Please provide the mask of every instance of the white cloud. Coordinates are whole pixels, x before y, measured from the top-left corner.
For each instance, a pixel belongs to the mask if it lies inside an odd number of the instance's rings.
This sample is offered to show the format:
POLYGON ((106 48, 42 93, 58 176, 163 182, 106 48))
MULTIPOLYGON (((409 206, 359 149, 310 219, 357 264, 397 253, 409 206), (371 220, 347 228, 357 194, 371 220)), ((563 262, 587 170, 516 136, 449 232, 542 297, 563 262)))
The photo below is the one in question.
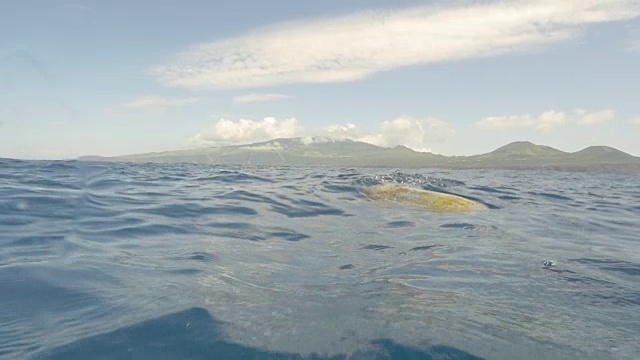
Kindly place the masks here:
POLYGON ((628 124, 633 125, 640 126, 640 117, 636 117, 638 118, 634 118, 627 121, 628 124))
POLYGON ((423 138, 425 142, 434 143, 438 143, 445 142, 452 138, 456 133, 455 129, 446 122, 442 120, 435 118, 429 118, 425 123, 425 132, 423 138))
POLYGON ((593 113, 587 113, 582 110, 578 110, 579 114, 582 117, 577 120, 579 124, 584 125, 594 125, 605 124, 611 122, 615 119, 615 112, 611 110, 607 110, 599 112, 593 113))
POLYGON ((636 0, 514 0, 451 6, 425 6, 396 10, 383 10, 362 12, 338 18, 327 18, 290 22, 255 30, 243 36, 195 45, 179 54, 165 64, 149 69, 164 85, 195 89, 210 88, 247 88, 281 84, 343 82, 361 80, 379 72, 411 65, 448 61, 520 51, 572 39, 581 35, 587 25, 629 19, 640 16, 640 3, 636 0))
POLYGON ((327 137, 319 136, 314 137, 310 136, 307 136, 300 138, 300 142, 305 145, 318 144, 319 144, 338 141, 336 139, 327 137))
POLYGON ((183 98, 173 98, 157 96, 142 96, 133 99, 127 102, 122 104, 123 107, 129 108, 140 109, 175 107, 186 106, 197 102, 201 99, 197 97, 183 98))
POLYGON ((406 117, 401 117, 396 119, 382 122, 378 132, 370 133, 362 132, 352 122, 345 125, 334 125, 315 130, 302 127, 295 118, 280 120, 273 118, 266 118, 261 121, 246 119, 235 121, 221 119, 211 127, 202 131, 189 139, 190 144, 194 146, 213 145, 229 145, 246 144, 278 138, 300 137, 302 143, 306 145, 347 139, 369 143, 384 147, 391 147, 403 145, 418 151, 430 151, 430 145, 447 141, 455 134, 455 130, 445 122, 436 118, 430 118, 422 120, 406 117))
POLYGON ((257 145, 245 146, 244 148, 253 150, 258 151, 275 151, 282 150, 285 148, 277 141, 273 141, 275 142, 269 142, 265 144, 257 145))
POLYGON ((544 132, 548 132, 558 127, 571 124, 586 126, 599 125, 611 122, 615 117, 615 112, 611 110, 590 113, 584 110, 579 109, 570 113, 560 112, 552 110, 543 113, 536 117, 528 114, 524 115, 498 116, 487 117, 477 122, 476 126, 482 129, 488 130, 495 129, 533 129, 544 132))
POLYGON ((272 117, 268 117, 260 121, 256 121, 249 119, 242 119, 235 121, 225 119, 221 119, 209 128, 202 131, 191 138, 188 142, 194 146, 209 145, 221 145, 244 144, 278 138, 284 138, 300 136, 303 130, 298 123, 297 119, 293 118, 278 120, 272 117))
POLYGON ((236 103, 242 103, 240 104, 259 102, 267 102, 291 98, 291 95, 272 93, 255 93, 251 94, 243 95, 234 97, 233 101, 236 103))
POLYGON ((342 139, 347 138, 352 139, 356 139, 362 136, 354 123, 347 123, 346 125, 342 125, 338 124, 325 127, 325 128, 321 129, 321 134, 328 137, 333 138, 342 139))
POLYGON ((354 139, 380 146, 387 147, 392 147, 402 145, 417 151, 430 151, 429 145, 446 141, 455 135, 455 130, 445 122, 436 118, 430 118, 423 120, 416 119, 408 117, 401 117, 393 120, 383 122, 379 133, 366 135, 354 139))

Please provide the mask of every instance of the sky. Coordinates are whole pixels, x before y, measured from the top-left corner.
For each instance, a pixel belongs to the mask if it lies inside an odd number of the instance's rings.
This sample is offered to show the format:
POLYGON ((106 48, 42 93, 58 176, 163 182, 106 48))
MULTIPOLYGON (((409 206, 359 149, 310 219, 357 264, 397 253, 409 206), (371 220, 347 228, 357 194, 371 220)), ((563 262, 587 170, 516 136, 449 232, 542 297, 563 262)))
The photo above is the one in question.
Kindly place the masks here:
POLYGON ((274 138, 318 136, 363 141, 386 147, 400 146, 447 155, 469 155, 489 152, 512 141, 528 141, 572 152, 594 145, 608 145, 640 157, 640 0, 514 0, 510 1, 320 0, 121 1, 5 0, 0 3, 0 157, 32 159, 65 159, 85 155, 108 156, 257 142, 274 138))

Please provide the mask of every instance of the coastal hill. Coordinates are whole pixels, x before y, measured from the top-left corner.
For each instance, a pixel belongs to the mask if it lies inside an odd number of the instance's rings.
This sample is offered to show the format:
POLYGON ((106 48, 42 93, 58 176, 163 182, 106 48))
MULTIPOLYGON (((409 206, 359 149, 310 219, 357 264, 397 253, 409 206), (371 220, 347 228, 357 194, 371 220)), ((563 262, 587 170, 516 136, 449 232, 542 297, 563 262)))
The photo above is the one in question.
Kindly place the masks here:
POLYGON ((520 142, 514 142, 499 148, 490 153, 477 156, 480 159, 484 158, 491 159, 519 159, 533 157, 546 157, 564 155, 568 153, 546 146, 537 145, 527 141, 522 141, 520 142))
POLYGON ((486 169, 549 169, 554 170, 640 172, 640 158, 607 146, 592 146, 577 152, 571 153, 525 141, 512 143, 485 154, 470 156, 447 156, 415 151, 403 146, 385 148, 362 142, 315 137, 316 138, 285 138, 244 145, 223 146, 186 150, 140 154, 112 157, 87 156, 77 159, 83 161, 143 162, 172 163, 181 162, 210 164, 318 166, 378 167, 411 168, 486 169))

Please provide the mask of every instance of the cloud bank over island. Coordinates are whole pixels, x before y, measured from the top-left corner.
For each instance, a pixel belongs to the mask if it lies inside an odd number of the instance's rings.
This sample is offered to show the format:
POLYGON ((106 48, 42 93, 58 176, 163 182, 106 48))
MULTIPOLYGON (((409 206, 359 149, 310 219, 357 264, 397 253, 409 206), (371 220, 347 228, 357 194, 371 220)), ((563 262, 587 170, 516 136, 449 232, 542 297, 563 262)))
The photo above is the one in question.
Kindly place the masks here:
POLYGON ((344 125, 337 124, 317 129, 303 127, 296 118, 277 119, 272 117, 268 117, 261 120, 241 119, 234 121, 227 119, 220 119, 210 127, 204 129, 189 139, 189 144, 194 147, 232 145, 238 145, 281 138, 303 137, 301 138, 320 137, 339 140, 347 139, 364 142, 384 147, 391 147, 402 145, 417 151, 431 151, 428 145, 445 141, 455 135, 455 130, 446 122, 437 118, 417 119, 409 117, 402 117, 382 122, 378 130, 374 132, 368 132, 360 129, 355 125, 351 123, 344 125))
MULTIPOLYGON (((578 129, 601 128, 616 123, 616 113, 611 110, 590 111, 578 109, 571 111, 561 111, 549 110, 537 115, 526 114, 520 115, 489 116, 476 121, 474 126, 458 129, 449 122, 435 117, 419 118, 403 116, 381 122, 377 127, 365 129, 352 123, 338 124, 316 128, 303 125, 296 117, 283 118, 267 117, 261 120, 243 118, 235 120, 222 118, 189 138, 188 143, 189 147, 240 145, 265 141, 280 138, 312 138, 317 137, 336 140, 346 139, 363 142, 383 147, 393 147, 401 145, 420 152, 432 152, 433 148, 451 141, 460 134, 465 138, 480 137, 478 131, 485 133, 482 137, 498 132, 523 130, 534 132, 543 136, 549 136, 563 129, 574 131, 578 129)), ((632 129, 640 124, 640 118, 633 118, 622 122, 632 129)))
POLYGON ((297 119, 293 118, 283 119, 279 120, 272 117, 268 117, 261 120, 241 119, 234 121, 222 118, 212 125, 196 134, 189 139, 189 144, 194 147, 228 145, 235 145, 261 141, 277 138, 283 138, 298 137, 302 132, 302 128, 299 124, 297 119))
POLYGON ((452 61, 533 50, 580 37, 590 25, 626 20, 640 16, 640 3, 635 0, 540 0, 536 1, 518 0, 464 4, 424 6, 392 10, 371 10, 336 18, 308 19, 288 22, 250 31, 244 35, 193 45, 162 64, 151 67, 150 72, 163 84, 192 90, 206 89, 251 88, 299 83, 336 83, 362 80, 380 72, 412 65, 452 61))

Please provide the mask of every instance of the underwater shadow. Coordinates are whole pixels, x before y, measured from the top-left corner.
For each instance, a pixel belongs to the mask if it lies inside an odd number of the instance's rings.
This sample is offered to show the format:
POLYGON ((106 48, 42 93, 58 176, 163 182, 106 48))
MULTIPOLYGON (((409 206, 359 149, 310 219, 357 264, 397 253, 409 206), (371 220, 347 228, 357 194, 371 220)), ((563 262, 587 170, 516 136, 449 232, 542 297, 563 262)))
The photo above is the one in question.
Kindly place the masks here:
POLYGON ((293 353, 272 352, 231 342, 224 338, 222 331, 223 323, 215 319, 207 310, 200 308, 192 308, 187 310, 146 321, 131 326, 120 328, 108 333, 89 337, 53 349, 37 358, 44 359, 454 359, 475 360, 480 358, 455 348, 440 345, 425 349, 417 349, 398 344, 388 339, 382 339, 371 342, 378 350, 359 354, 339 355, 331 357, 316 355, 304 356, 293 353))

